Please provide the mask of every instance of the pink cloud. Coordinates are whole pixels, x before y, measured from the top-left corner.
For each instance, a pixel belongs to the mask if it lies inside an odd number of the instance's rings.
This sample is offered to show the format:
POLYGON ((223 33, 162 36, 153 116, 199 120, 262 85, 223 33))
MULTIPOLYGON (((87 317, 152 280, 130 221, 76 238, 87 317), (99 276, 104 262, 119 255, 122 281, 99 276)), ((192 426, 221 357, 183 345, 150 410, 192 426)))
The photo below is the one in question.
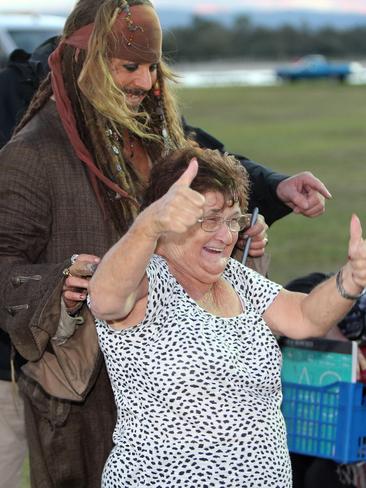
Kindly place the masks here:
POLYGON ((333 11, 366 13, 366 4, 365 0, 237 0, 236 4, 245 7, 271 9, 294 9, 298 8, 305 9, 311 9, 333 11))
POLYGON ((196 5, 194 8, 194 12, 201 15, 212 14, 224 11, 227 11, 227 8, 223 6, 218 5, 214 3, 203 3, 196 5))
POLYGON ((355 12, 366 13, 366 4, 364 0, 340 0, 335 3, 339 4, 339 9, 343 11, 351 11, 355 12))
POLYGON ((236 7, 255 9, 287 9, 289 10, 298 8, 305 9, 309 9, 338 12, 350 12, 366 14, 366 0, 153 0, 158 7, 171 6, 189 7, 193 8, 195 13, 203 14, 207 14, 227 11, 236 7))

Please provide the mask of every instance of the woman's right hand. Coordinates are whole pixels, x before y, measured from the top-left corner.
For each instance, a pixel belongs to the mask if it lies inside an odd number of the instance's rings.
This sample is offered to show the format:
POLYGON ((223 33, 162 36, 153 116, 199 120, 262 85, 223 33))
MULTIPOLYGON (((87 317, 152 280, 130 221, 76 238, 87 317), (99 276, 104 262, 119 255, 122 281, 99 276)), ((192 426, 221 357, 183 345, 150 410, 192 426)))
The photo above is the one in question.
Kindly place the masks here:
POLYGON ((178 180, 174 183, 166 194, 158 200, 153 203, 140 214, 146 219, 147 225, 146 231, 154 238, 159 238, 160 235, 167 232, 182 233, 186 232, 189 228, 196 224, 198 219, 202 217, 205 198, 202 194, 190 188, 192 182, 197 174, 198 168, 198 162, 194 157, 185 171, 178 180))

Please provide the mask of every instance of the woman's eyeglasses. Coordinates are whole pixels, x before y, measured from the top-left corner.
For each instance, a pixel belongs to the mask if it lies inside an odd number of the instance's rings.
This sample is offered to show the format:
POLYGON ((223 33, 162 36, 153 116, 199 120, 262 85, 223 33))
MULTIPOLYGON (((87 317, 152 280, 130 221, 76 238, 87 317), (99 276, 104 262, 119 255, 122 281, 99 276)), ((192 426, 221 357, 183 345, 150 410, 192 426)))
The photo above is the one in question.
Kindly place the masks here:
POLYGON ((224 219, 218 216, 207 217, 203 217, 197 220, 198 224, 199 222, 203 231, 210 232, 215 232, 225 223, 231 232, 239 232, 250 226, 250 214, 245 214, 234 217, 230 219, 224 219))

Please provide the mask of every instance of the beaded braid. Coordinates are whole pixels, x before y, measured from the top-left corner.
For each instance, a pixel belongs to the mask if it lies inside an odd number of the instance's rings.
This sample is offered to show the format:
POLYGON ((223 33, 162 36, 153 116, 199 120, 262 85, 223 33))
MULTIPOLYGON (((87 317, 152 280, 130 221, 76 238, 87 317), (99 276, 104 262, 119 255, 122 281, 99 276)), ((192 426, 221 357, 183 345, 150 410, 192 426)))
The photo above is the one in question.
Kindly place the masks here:
POLYGON ((143 102, 143 110, 149 114, 149 127, 151 131, 159 137, 159 141, 147 141, 149 148, 149 152, 155 155, 155 159, 159 159, 168 152, 175 149, 187 146, 187 141, 181 124, 181 120, 176 101, 172 95, 171 88, 167 86, 167 81, 177 82, 176 76, 172 72, 162 60, 157 67, 157 82, 143 102))
POLYGON ((162 60, 159 64, 157 72, 157 79, 160 88, 161 106, 164 113, 165 125, 168 132, 170 148, 176 149, 185 146, 187 143, 181 123, 181 119, 178 110, 176 101, 172 94, 171 90, 168 89, 167 84, 167 80, 177 82, 176 76, 162 60))
MULTIPOLYGON (((118 156, 113 151, 108 137, 109 123, 108 119, 95 110, 78 88, 78 77, 83 65, 84 53, 80 52, 76 63, 74 56, 74 48, 65 45, 63 64, 65 86, 72 104, 79 134, 84 143, 94 158, 95 165, 109 178, 134 197, 138 197, 141 193, 144 186, 138 175, 123 157, 123 140, 113 142, 118 150, 118 156), (70 65, 70 58, 74 60, 71 72, 64 68, 70 65)), ((100 183, 101 192, 106 206, 110 213, 113 222, 117 230, 121 234, 125 232, 130 224, 136 216, 136 207, 126 198, 116 198, 115 194, 100 183)))

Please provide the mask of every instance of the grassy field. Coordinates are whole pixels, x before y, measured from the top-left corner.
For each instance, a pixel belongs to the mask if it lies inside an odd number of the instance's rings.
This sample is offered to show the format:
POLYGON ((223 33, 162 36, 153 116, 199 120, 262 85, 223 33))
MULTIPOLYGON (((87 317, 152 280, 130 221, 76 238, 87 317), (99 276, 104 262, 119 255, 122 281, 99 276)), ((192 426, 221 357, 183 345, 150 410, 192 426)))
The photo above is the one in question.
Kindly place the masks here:
POLYGON ((181 100, 185 115, 190 123, 204 128, 225 143, 227 149, 244 155, 279 172, 292 174, 309 169, 326 184, 334 198, 328 202, 326 213, 319 218, 311 219, 292 215, 277 222, 271 228, 269 250, 271 257, 270 277, 276 281, 284 283, 293 278, 315 270, 324 271, 336 270, 344 261, 347 254, 348 224, 352 212, 357 212, 364 224, 366 235, 366 86, 351 86, 329 83, 301 84, 270 87, 236 87, 201 89, 179 89, 178 94, 181 100))

